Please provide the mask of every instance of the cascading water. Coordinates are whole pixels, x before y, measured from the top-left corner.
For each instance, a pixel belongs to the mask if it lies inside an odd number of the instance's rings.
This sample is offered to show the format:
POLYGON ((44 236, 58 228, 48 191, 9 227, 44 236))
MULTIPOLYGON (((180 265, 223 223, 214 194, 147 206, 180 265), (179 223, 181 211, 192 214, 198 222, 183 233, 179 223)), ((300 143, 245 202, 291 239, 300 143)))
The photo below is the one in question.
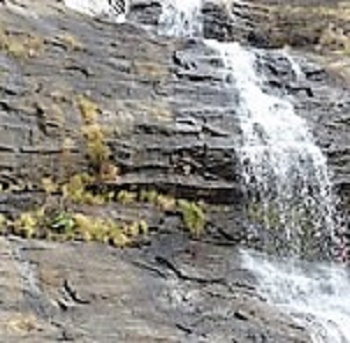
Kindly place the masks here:
POLYGON ((282 311, 288 314, 299 324, 307 329, 314 343, 350 343, 350 284, 347 270, 341 266, 327 264, 302 262, 297 260, 267 257, 266 255, 245 251, 241 254, 244 266, 252 272, 259 282, 258 290, 269 302, 275 305, 282 311))
POLYGON ((105 16, 114 21, 118 23, 121 23, 125 21, 126 15, 129 9, 129 0, 64 0, 65 5, 70 8, 74 10, 94 17, 97 16, 105 16))
POLYGON ((161 2, 162 8, 162 12, 159 19, 159 33, 167 36, 188 37, 201 36, 202 30, 202 23, 200 19, 201 17, 202 0, 164 0, 161 2))
POLYGON ((256 55, 236 43, 221 43, 214 41, 207 41, 208 45, 218 52, 224 65, 224 77, 226 88, 234 87, 240 94, 236 101, 238 105, 238 117, 242 132, 242 144, 240 156, 248 197, 248 215, 264 227, 263 247, 265 251, 274 252, 282 255, 289 254, 305 257, 321 256, 330 259, 333 253, 332 246, 335 242, 336 232, 334 201, 331 190, 331 184, 327 169, 326 159, 320 149, 316 146, 304 120, 295 114, 294 108, 288 101, 265 93, 262 89, 262 79, 255 70, 256 55))
MULTIPOLYGON (((257 54, 244 48, 236 43, 220 43, 216 41, 205 41, 208 46, 218 54, 224 65, 223 76, 223 84, 229 92, 233 86, 239 95, 233 102, 238 108, 238 119, 241 125, 242 135, 241 159, 249 204, 248 212, 261 226, 261 231, 265 232, 263 243, 263 250, 277 254, 278 258, 246 251, 242 252, 242 264, 256 276, 258 283, 258 290, 271 304, 275 304, 307 329, 313 342, 318 343, 350 343, 350 284, 346 269, 341 266, 301 262, 300 257, 322 257, 330 261, 334 256, 334 247, 337 243, 337 224, 335 220, 335 200, 331 191, 331 184, 327 169, 326 159, 315 143, 305 121, 296 114, 292 105, 286 100, 270 95, 263 91, 263 75, 259 75, 255 69, 257 54)), ((160 22, 161 26, 160 33, 190 37, 199 33, 201 29, 200 16, 200 1, 167 0, 164 4, 160 22)), ((303 72, 285 50, 280 55, 287 60, 296 79, 303 79, 303 72)))

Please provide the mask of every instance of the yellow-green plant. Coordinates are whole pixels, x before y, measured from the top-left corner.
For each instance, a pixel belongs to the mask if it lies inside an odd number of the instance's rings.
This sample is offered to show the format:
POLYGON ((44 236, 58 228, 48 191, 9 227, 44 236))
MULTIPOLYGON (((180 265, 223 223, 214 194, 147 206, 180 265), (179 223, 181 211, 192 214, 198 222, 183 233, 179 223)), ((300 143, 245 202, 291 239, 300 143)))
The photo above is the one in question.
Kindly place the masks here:
POLYGON ((0 28, 0 49, 5 51, 9 55, 15 58, 19 59, 23 59, 37 56, 43 48, 44 44, 42 39, 37 36, 33 36, 26 33, 12 34, 0 28))
POLYGON ((103 205, 106 201, 108 197, 108 193, 105 197, 103 194, 98 194, 96 195, 86 189, 88 185, 94 181, 94 178, 88 174, 83 173, 81 174, 77 174, 70 178, 69 182, 62 186, 62 190, 64 198, 72 201, 79 204, 96 205, 103 205))
POLYGON ((206 219, 205 214, 202 208, 199 204, 186 200, 180 199, 182 200, 178 200, 178 208, 182 215, 185 226, 190 232, 193 236, 198 237, 203 233, 205 227, 206 219))
POLYGON ((137 194, 133 192, 125 191, 127 190, 121 190, 117 195, 117 201, 122 204, 125 205, 131 204, 135 202, 137 198, 137 194))
POLYGON ((47 195, 49 195, 58 191, 59 190, 59 186, 54 182, 52 178, 48 177, 46 177, 41 180, 41 181, 43 189, 47 195))
POLYGON ((158 193, 154 190, 142 190, 139 197, 140 199, 140 201, 152 204, 156 204, 157 199, 158 197, 158 193))
POLYGON ((4 214, 0 214, 0 234, 2 234, 6 233, 7 229, 8 221, 5 215, 4 214))
POLYGON ((148 225, 144 220, 140 220, 142 221, 135 221, 128 225, 125 225, 124 227, 124 231, 127 235, 128 237, 133 238, 138 237, 138 236, 147 234, 149 230, 148 225))
POLYGON ((98 118, 100 109, 98 105, 94 102, 88 98, 84 96, 77 96, 76 101, 77 105, 84 123, 81 129, 83 135, 85 139, 87 146, 87 152, 90 162, 95 169, 99 172, 103 165, 109 161, 111 153, 110 149, 106 143, 105 132, 104 128, 98 123, 98 118))
POLYGON ((60 212, 60 213, 53 217, 49 225, 49 228, 53 230, 57 233, 64 234, 68 234, 72 233, 75 226, 75 222, 73 217, 70 213, 66 212, 60 212))
POLYGON ((156 199, 156 205, 159 206, 160 209, 164 211, 171 211, 176 209, 176 200, 174 197, 166 195, 163 195, 159 194, 156 199))
POLYGON ((12 224, 13 232, 15 234, 17 234, 25 238, 33 238, 37 236, 40 228, 44 221, 45 217, 45 207, 41 207, 36 210, 22 213, 12 224))
POLYGON ((99 115, 99 106, 93 101, 87 97, 83 95, 78 95, 75 99, 76 102, 81 115, 84 122, 84 124, 92 124, 96 123, 97 120, 99 115))
POLYGON ((78 213, 74 215, 75 225, 76 234, 86 241, 97 241, 105 243, 110 243, 115 246, 119 247, 123 247, 129 244, 131 240, 130 239, 122 228, 116 223, 110 219, 106 219, 98 218, 87 216, 83 214, 78 213))

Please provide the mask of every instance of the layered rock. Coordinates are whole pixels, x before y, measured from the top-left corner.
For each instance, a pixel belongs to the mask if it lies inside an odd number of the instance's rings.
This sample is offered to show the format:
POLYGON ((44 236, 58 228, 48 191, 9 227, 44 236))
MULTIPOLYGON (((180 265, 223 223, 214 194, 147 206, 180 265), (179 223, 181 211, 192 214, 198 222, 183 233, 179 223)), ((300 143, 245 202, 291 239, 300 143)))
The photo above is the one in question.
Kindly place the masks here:
MULTIPOLYGON (((305 332, 285 318, 281 318, 254 293, 254 282, 249 274, 240 270, 237 244, 258 246, 259 234, 247 222, 243 214, 242 181, 236 150, 241 138, 232 100, 236 94, 222 87, 222 76, 217 68, 220 63, 200 41, 175 39, 158 36, 154 29, 161 8, 157 1, 133 1, 128 23, 117 25, 102 18, 93 19, 71 11, 58 2, 20 0, 0 8, 1 33, 0 38, 0 150, 1 212, 8 214, 31 207, 42 198, 42 178, 48 176, 61 183, 72 175, 91 168, 79 99, 88 99, 97 109, 97 124, 103 129, 105 143, 112 153, 108 163, 120 167, 121 175, 107 186, 117 189, 153 189, 187 199, 202 199, 215 205, 209 209, 206 242, 188 241, 187 235, 178 233, 182 227, 177 214, 153 213, 146 207, 115 207, 110 210, 123 217, 147 212, 152 229, 157 233, 148 247, 116 252, 104 247, 4 240, 1 250, 10 256, 11 265, 20 267, 21 274, 14 274, 13 279, 26 297, 20 300, 6 299, 15 317, 26 308, 35 320, 24 320, 33 330, 20 329, 21 340, 48 342, 63 339, 106 342, 112 340, 131 342, 137 340, 175 342, 225 342, 229 339, 239 342, 306 342, 305 332)), ((350 203, 349 118, 349 93, 346 80, 313 53, 306 54, 291 50, 291 54, 300 65, 302 76, 297 76, 288 59, 277 51, 261 52, 260 64, 268 76, 265 86, 268 92, 286 96, 294 103, 298 113, 307 119, 320 145, 328 155, 335 182, 346 204, 350 203)), ((210 2, 204 6, 206 36, 250 43, 260 47, 281 47, 285 44, 308 47, 315 40, 306 33, 305 45, 281 24, 286 20, 295 21, 271 1, 234 2, 234 7, 223 9, 210 2), (267 27, 275 17, 277 32, 267 27)), ((12 332, 3 339, 18 341, 17 333, 12 332)), ((298 8, 305 5, 295 2, 298 8)))

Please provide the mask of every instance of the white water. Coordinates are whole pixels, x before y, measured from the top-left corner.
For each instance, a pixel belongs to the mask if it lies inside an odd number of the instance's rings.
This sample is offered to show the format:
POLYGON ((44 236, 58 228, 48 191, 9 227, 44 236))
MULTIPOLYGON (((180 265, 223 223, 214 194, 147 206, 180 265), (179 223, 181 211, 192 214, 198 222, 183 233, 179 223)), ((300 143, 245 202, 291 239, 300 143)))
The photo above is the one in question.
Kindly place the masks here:
POLYGON ((224 64, 224 81, 230 76, 231 83, 226 83, 227 88, 239 91, 238 102, 238 113, 243 139, 240 155, 245 181, 250 194, 249 214, 256 220, 260 222, 267 231, 264 244, 269 251, 273 245, 278 252, 299 255, 305 255, 318 252, 309 249, 319 249, 319 253, 330 257, 332 246, 335 242, 336 236, 334 201, 332 194, 326 159, 321 150, 317 147, 305 121, 296 114, 292 104, 283 99, 266 93, 262 90, 263 79, 255 70, 256 55, 237 43, 221 43, 214 41, 207 41, 208 45, 218 53, 224 64), (317 242, 317 247, 313 246, 317 242))
POLYGON ((121 23, 125 21, 126 15, 128 11, 129 5, 129 0, 123 0, 125 1, 118 0, 113 2, 120 4, 125 4, 120 12, 118 5, 118 10, 110 4, 108 0, 64 0, 65 5, 73 10, 93 17, 98 16, 105 16, 113 20, 118 23, 121 23))
POLYGON ((164 0, 161 2, 162 6, 162 12, 159 19, 159 33, 163 35, 179 37, 190 37, 201 36, 202 32, 201 9, 203 0, 164 0))
POLYGON ((258 291, 271 303, 276 305, 280 310, 288 314, 298 323, 307 328, 313 343, 350 343, 350 283, 347 270, 340 266, 314 263, 310 264, 296 260, 281 259, 277 260, 260 254, 249 252, 242 252, 243 266, 253 272, 259 283, 258 291))

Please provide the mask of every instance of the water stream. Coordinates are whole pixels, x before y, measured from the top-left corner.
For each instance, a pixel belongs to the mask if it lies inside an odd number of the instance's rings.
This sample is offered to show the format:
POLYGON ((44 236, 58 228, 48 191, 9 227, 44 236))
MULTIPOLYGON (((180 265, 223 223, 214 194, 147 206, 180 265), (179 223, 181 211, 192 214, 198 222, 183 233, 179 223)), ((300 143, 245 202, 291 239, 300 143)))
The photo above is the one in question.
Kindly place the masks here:
MULTIPOLYGON (((263 92, 264 75, 259 75, 255 68, 258 55, 237 43, 224 43, 213 41, 206 42, 220 57, 224 64, 223 79, 226 88, 239 91, 239 96, 236 102, 238 109, 238 118, 242 132, 242 145, 239 151, 248 201, 248 215, 255 224, 262 224, 265 234, 262 238, 262 250, 284 255, 295 255, 301 257, 321 257, 331 259, 333 254, 332 248, 336 243, 336 227, 334 203, 335 203, 325 157, 319 147, 317 147, 305 121, 297 115, 291 103, 284 99, 263 92)), ((297 67, 290 63, 293 72, 297 67)))
POLYGON ((184 37, 193 37, 202 35, 202 29, 201 12, 203 0, 162 0, 162 11, 159 20, 159 33, 167 36, 184 37))
POLYGON ((269 302, 275 305, 282 311, 287 313, 298 323, 307 329, 314 343, 350 343, 350 287, 348 271, 340 265, 323 263, 309 263, 296 259, 267 256, 260 253, 244 251, 242 255, 242 260, 245 267, 253 272, 259 284, 258 290, 269 302))
POLYGON ((106 17, 111 20, 115 21, 117 23, 121 23, 125 21, 127 12, 128 12, 130 4, 129 5, 129 0, 64 0, 65 5, 75 11, 88 15, 95 17, 106 17))

